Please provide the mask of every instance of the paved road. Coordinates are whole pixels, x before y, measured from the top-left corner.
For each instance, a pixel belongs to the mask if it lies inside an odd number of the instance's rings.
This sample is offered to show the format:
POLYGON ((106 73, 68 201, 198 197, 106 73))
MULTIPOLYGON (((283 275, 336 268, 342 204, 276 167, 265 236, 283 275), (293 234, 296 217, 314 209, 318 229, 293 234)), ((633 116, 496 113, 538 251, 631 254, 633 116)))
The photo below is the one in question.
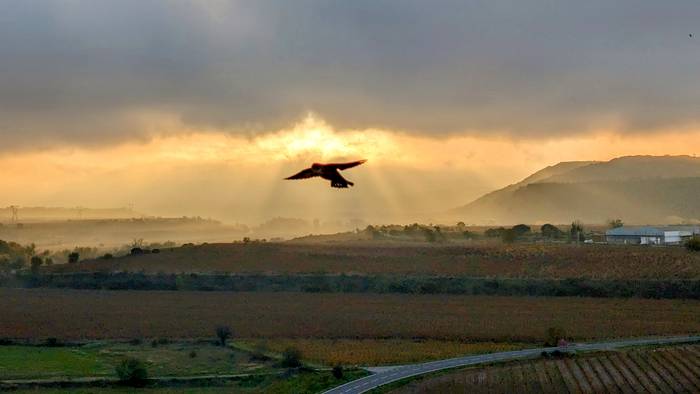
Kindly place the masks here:
POLYGON ((487 354, 468 356, 423 363, 400 366, 393 368, 385 368, 376 373, 360 379, 355 380, 327 391, 322 394, 360 394, 395 381, 414 376, 451 368, 495 362, 539 357, 543 351, 551 352, 556 350, 565 351, 592 351, 611 350, 623 347, 647 345, 657 345, 693 342, 700 342, 700 336, 684 336, 676 337, 621 340, 617 341, 581 344, 572 344, 564 348, 554 347, 547 347, 487 354))

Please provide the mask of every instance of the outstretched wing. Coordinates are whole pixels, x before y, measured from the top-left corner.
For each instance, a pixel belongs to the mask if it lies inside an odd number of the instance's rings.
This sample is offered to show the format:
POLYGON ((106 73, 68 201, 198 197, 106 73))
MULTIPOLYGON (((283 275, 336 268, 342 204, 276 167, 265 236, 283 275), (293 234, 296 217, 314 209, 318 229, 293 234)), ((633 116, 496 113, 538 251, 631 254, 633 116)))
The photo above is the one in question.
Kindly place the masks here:
POLYGON ((352 162, 344 163, 333 163, 327 164, 324 166, 328 167, 331 167, 339 170, 343 170, 351 168, 357 166, 366 162, 368 160, 361 160, 352 162))
POLYGON ((308 169, 303 170, 296 174, 286 178, 283 179, 288 180, 304 179, 314 177, 319 175, 310 168, 306 168, 308 169))

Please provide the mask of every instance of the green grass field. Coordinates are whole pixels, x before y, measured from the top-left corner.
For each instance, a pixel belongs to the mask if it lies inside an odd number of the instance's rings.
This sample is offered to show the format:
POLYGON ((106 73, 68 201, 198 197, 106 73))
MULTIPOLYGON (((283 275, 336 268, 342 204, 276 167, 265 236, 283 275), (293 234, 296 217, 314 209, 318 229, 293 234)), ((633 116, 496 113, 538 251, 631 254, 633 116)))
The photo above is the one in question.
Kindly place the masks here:
POLYGON ((95 349, 52 347, 14 346, 1 346, 0 351, 0 378, 7 379, 63 377, 98 376, 112 375, 115 367, 107 360, 101 357, 95 349))
POLYGON ((0 379, 20 379, 99 376, 114 376, 115 366, 122 360, 129 357, 137 358, 145 362, 151 376, 187 376, 217 374, 235 374, 268 372, 272 370, 271 363, 251 362, 247 353, 227 347, 222 347, 211 344, 182 342, 176 343, 160 344, 154 347, 149 343, 134 345, 122 343, 98 343, 75 347, 4 346, 0 346, 0 379))

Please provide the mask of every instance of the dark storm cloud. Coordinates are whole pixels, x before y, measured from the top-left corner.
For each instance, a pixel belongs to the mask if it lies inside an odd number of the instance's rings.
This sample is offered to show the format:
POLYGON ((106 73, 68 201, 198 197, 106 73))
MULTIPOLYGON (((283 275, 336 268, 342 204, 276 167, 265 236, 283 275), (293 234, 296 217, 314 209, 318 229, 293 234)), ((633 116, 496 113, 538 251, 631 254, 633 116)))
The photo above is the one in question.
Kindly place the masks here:
POLYGON ((693 0, 666 2, 646 0, 568 2, 556 1, 329 1, 325 0, 210 2, 158 1, 52 1, 8 0, 0 3, 0 143, 5 147, 58 143, 101 143, 145 136, 128 115, 145 109, 175 114, 188 123, 250 132, 287 126, 311 110, 338 128, 378 127, 432 135, 449 132, 503 133, 524 137, 556 136, 613 124, 625 131, 646 131, 698 122, 700 95, 700 42, 687 34, 700 31, 700 4, 693 0))

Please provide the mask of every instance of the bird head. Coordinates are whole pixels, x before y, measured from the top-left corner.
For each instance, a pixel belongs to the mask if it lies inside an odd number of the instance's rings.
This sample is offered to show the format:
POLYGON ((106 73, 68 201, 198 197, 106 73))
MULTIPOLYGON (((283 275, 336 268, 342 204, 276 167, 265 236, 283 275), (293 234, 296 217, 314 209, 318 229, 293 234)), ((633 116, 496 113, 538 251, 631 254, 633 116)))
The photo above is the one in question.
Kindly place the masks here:
POLYGON ((323 166, 322 164, 318 163, 313 163, 311 167, 312 169, 316 170, 320 170, 323 166))

